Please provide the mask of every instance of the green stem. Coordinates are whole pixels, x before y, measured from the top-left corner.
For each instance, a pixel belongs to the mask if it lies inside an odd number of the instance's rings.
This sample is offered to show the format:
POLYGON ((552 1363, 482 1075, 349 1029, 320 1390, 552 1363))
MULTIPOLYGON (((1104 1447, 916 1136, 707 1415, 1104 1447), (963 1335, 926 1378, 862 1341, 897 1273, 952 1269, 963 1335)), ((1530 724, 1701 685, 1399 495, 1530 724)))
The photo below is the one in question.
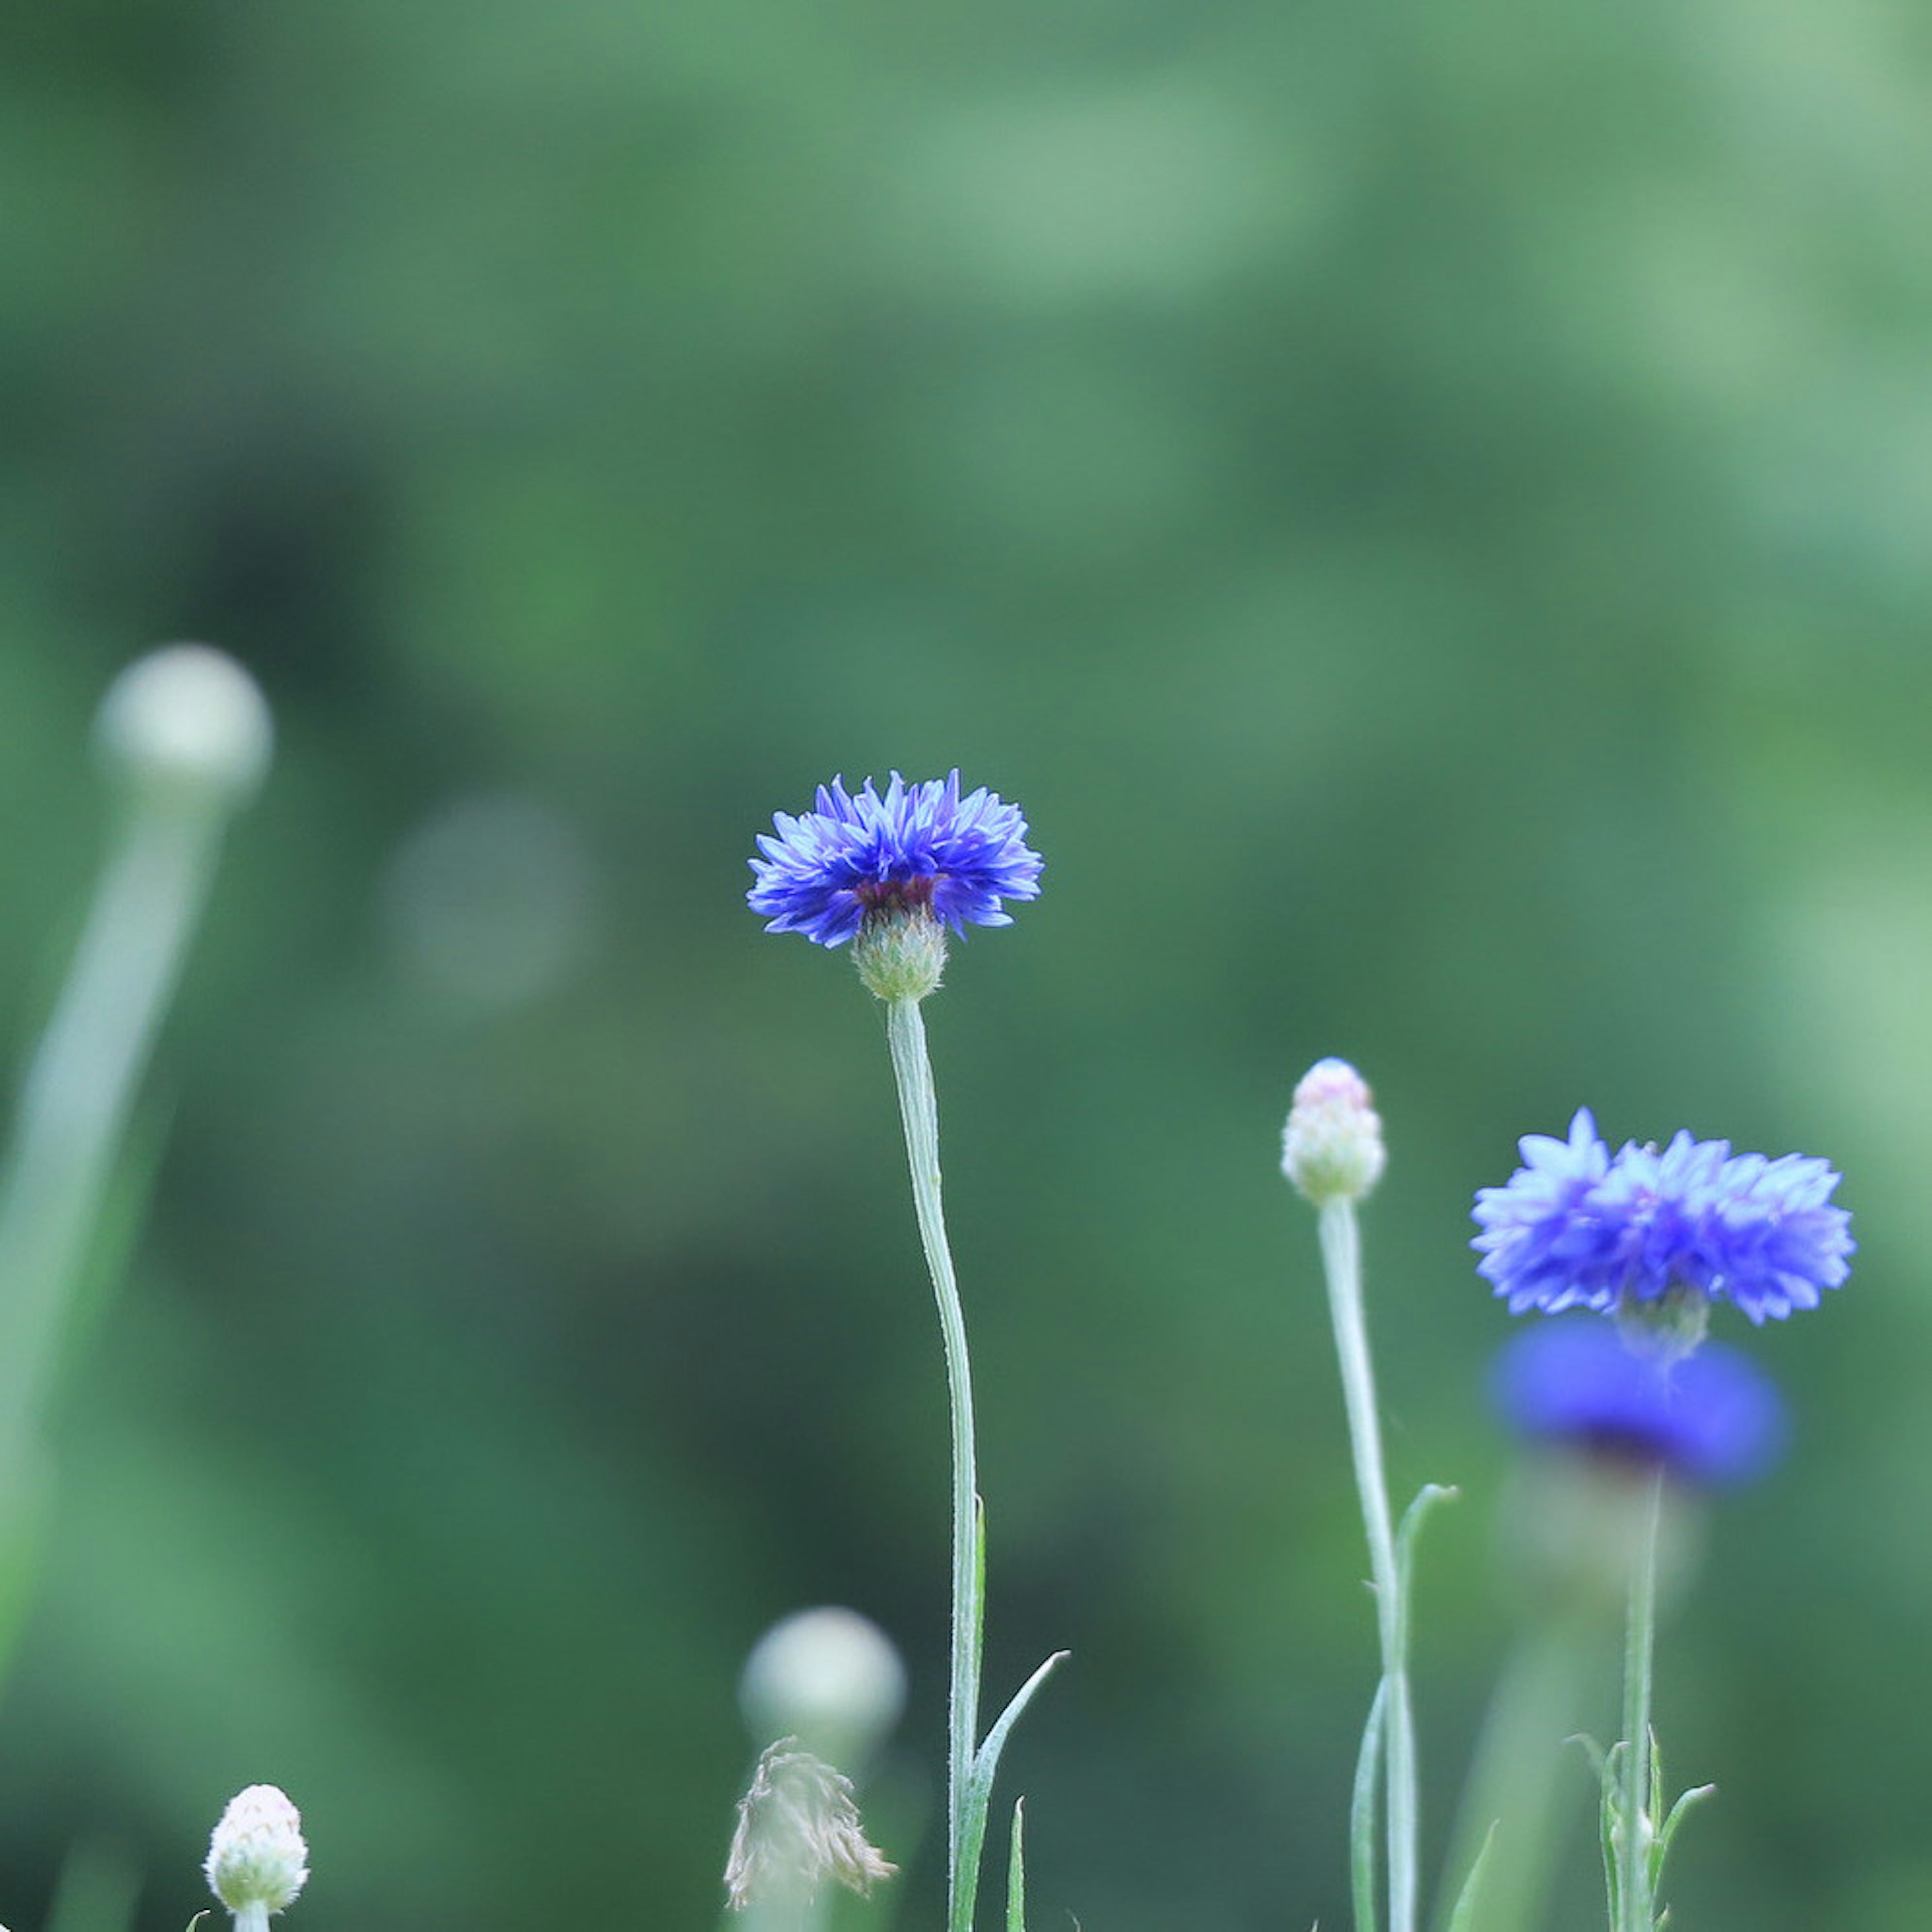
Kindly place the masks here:
POLYGON ((1622 1842, 1618 1852, 1619 1932, 1654 1932, 1655 1918, 1651 1882, 1652 1708, 1656 1619, 1658 1546, 1664 1478, 1660 1472, 1650 1479, 1645 1498, 1630 1575, 1624 1663, 1622 1780, 1622 1842))
POLYGON ((978 1877, 978 1856, 964 1857, 970 1774, 976 1741, 984 1610, 980 1557, 972 1397, 965 1326, 943 1216, 936 1100, 920 1004, 913 998, 897 998, 886 1002, 888 1038, 904 1133, 918 1225, 938 1306, 946 1360, 952 1432, 952 1576, 948 1768, 948 1932, 970 1932, 978 1877))
POLYGON ((25 1081, 0 1190, 0 1278, 7 1286, 0 1307, 0 1480, 15 1480, 36 1434, 72 1294, 110 1177, 140 1077, 212 877, 224 813, 137 795, 128 824, 103 872, 70 974, 25 1081))
POLYGON ((1398 1573, 1363 1302, 1359 1230, 1353 1201, 1333 1199, 1319 1209, 1319 1234, 1376 1598, 1383 1684, 1390 1932, 1415 1932, 1418 1892, 1418 1815, 1416 1744, 1407 1670, 1407 1613, 1398 1573))

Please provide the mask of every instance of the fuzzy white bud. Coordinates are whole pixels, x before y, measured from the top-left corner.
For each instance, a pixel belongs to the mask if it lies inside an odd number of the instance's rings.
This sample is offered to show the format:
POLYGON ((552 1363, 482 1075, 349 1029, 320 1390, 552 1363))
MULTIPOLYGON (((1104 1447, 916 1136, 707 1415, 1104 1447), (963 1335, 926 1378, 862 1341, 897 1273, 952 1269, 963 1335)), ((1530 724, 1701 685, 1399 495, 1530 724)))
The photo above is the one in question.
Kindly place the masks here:
POLYGON ((1372 1109, 1370 1090, 1358 1071, 1346 1060, 1329 1057, 1315 1064, 1298 1084, 1283 1136, 1283 1171, 1298 1190, 1318 1208, 1335 1201, 1358 1201, 1372 1190, 1386 1166, 1381 1121, 1372 1109))
POLYGON ((248 1786, 230 1802, 213 1833, 204 1870, 211 1888, 225 1906, 240 1919, 245 1913, 260 1923, 269 1913, 280 1912, 296 1899, 308 1876, 307 1846, 302 1835, 298 1809, 281 1790, 272 1784, 248 1786))
POLYGON ((232 658, 210 646, 191 643, 167 645, 139 659, 119 674, 104 697, 96 722, 97 744, 110 766, 136 786, 160 789, 216 804, 240 804, 256 790, 268 769, 273 748, 273 722, 266 703, 254 679, 232 658))
POLYGON ((751 1651, 740 1682, 740 1707, 757 1742, 789 1734, 829 1761, 857 1768, 896 1721, 904 1704, 906 1673, 892 1642, 868 1619, 850 1609, 827 1606, 795 1612, 771 1628, 751 1651))
POLYGON ((765 1907, 789 1924, 830 1880, 863 1895, 898 1869, 867 1840, 849 1779, 787 1737, 769 1746, 758 1760, 750 1787, 740 1802, 738 1824, 730 1850, 724 1880, 729 1905, 734 1912, 765 1907))

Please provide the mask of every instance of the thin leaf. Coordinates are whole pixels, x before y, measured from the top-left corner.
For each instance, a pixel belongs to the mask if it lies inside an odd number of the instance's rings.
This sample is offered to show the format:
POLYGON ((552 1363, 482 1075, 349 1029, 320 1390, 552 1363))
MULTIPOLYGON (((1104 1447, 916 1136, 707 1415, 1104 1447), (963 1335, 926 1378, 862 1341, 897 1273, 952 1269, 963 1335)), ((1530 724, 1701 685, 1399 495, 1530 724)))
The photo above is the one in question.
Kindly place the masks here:
POLYGON ((1011 1728, 1052 1672, 1070 1653, 1063 1651, 1052 1654, 1016 1693, 987 1734, 973 1759, 966 1782, 962 1821, 959 1870, 969 1878, 976 1874, 986 1834, 988 1812, 998 1761, 1011 1728))
POLYGON ((1696 1805, 1714 1796, 1718 1788, 1714 1783, 1686 1790, 1676 1802, 1658 1833, 1660 1856, 1668 1850, 1687 1812, 1696 1805))
POLYGON ((1624 1744, 1620 1742, 1605 1754, 1592 1743, 1591 1748, 1600 1762, 1602 1788, 1600 1806, 1600 1844, 1605 1871, 1610 1932, 1617 1932, 1622 1923, 1621 1895, 1621 1867, 1616 1844, 1619 1828, 1622 1800, 1619 1772, 1624 1744))
POLYGON ((986 1601, 987 1534, 986 1508, 983 1498, 976 1492, 974 1497, 974 1562, 977 1600, 982 1606, 986 1601))
POLYGON ((1024 1797, 1016 1799, 1011 1832, 1011 1843, 1006 1912, 1006 1932, 1025 1932, 1023 1838, 1024 1834, 1024 1797))
POLYGON ((1611 1774, 1607 1755, 1597 1740, 1588 1733, 1574 1733, 1564 1742, 1577 1745, 1587 1756, 1601 1786, 1610 1781, 1611 1774))
POLYGON ((1355 1932, 1376 1932, 1376 1798, 1383 1745, 1386 1682, 1378 1684, 1365 1725, 1358 1756, 1350 1813, 1351 1866, 1355 1932))
POLYGON ((1474 1914, 1500 1825, 1499 1820, 1491 1823, 1462 1886, 1450 1920, 1447 1932, 1473 1932, 1478 1922, 1474 1914))
POLYGON ((1416 1539, 1424 1524, 1442 1505, 1460 1500, 1460 1491, 1453 1486, 1427 1484, 1420 1490, 1404 1514, 1396 1532, 1396 1545, 1398 1574, 1406 1588, 1412 1565, 1412 1552, 1416 1539))

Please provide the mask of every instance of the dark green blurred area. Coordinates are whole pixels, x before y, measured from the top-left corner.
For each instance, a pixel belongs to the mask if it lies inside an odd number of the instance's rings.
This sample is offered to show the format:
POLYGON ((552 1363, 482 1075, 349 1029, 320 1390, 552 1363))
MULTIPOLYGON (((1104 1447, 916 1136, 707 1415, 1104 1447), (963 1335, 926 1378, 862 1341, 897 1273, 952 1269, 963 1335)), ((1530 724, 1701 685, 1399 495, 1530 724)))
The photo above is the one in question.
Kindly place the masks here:
MULTIPOLYGON (((908 1927, 934 1923, 942 1860, 910 1837, 943 1753, 946 1417, 938 1339, 915 1240, 878 1018, 843 960, 766 938, 742 904, 746 857, 773 810, 833 773, 944 772, 1022 801, 1048 864, 1046 893, 1010 932, 975 937, 928 1010, 981 1403, 992 1564, 988 1697, 1065 1645, 1074 1658, 1017 1735, 1005 1794, 1028 1793, 1035 1923, 1100 1932, 1346 1923, 1346 1791, 1373 1670, 1372 1620, 1310 1218, 1276 1171, 1276 1136, 1294 1078, 1324 1053, 1354 1058, 1374 1081, 1393 1145, 1366 1226, 1394 1478, 1456 1482, 1467 1500, 1432 1534, 1418 1615, 1429 1819, 1444 1838, 1458 1776, 1508 1624, 1492 1576, 1492 1508, 1508 1460, 1484 1407, 1484 1364, 1507 1329, 1464 1247, 1471 1191, 1505 1178, 1526 1131, 1558 1131, 1587 1102, 1613 1140, 1676 1129, 1832 1158, 1863 1246, 1852 1286, 1821 1313, 1744 1340, 1789 1391, 1793 1451, 1763 1490, 1726 1504, 1702 1586, 1666 1636, 1659 1712, 1673 1770, 1721 1795, 1678 1853, 1677 1918, 1699 1932, 1919 1931, 1932 1920, 1932 29, 1904 0, 1462 6, 71 1, 0 26, 0 1006, 17 1060, 56 985, 103 831, 87 719, 114 668, 150 640, 204 635, 255 670, 282 734, 278 768, 233 844, 151 1088, 145 1132, 166 1132, 153 1212, 117 1302, 74 1376, 62 1418, 60 1516, 34 1621, 0 1714, 0 1916, 39 1923, 76 1844, 146 1873, 144 1932, 176 1932, 197 1906, 205 1834, 241 1785, 272 1779, 304 1808, 316 1876, 291 1923, 522 1928, 709 1925, 748 1756, 734 1678, 776 1617, 813 1602, 849 1603, 903 1646, 914 1700, 879 1788, 908 1927)), ((1597 1924, 1580 1757, 1576 1892, 1560 1924, 1597 1924)))

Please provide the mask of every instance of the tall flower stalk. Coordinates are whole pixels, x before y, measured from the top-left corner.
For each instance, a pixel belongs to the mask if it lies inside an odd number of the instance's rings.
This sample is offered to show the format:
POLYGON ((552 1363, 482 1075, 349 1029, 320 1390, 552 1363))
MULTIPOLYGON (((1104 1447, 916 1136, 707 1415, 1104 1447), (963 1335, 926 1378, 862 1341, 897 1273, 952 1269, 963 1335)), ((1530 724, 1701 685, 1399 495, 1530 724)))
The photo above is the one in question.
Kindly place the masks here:
POLYGON ((920 1006, 941 981, 949 930, 1010 923, 1002 901, 1036 897, 1041 860, 1024 843, 1026 824, 1017 808, 982 789, 962 796, 956 771, 947 780, 908 785, 896 772, 883 796, 869 782, 855 795, 839 779, 818 790, 812 813, 776 815, 774 834, 761 837, 749 904, 768 917, 767 931, 797 931, 826 947, 850 942, 860 980, 886 1007, 887 1033, 920 1234, 938 1309, 946 1366, 951 1429, 952 1586, 947 1768, 948 1932, 971 1932, 993 1777, 1010 1728, 1059 1658, 1051 1658, 1022 1688, 982 1739, 978 1730, 984 1611, 984 1522, 977 1487, 973 1398, 964 1316, 944 1217, 936 1096, 920 1006))
POLYGON ((1714 1303, 1729 1300, 1756 1324, 1812 1307, 1847 1279, 1853 1243, 1847 1211, 1830 1204, 1840 1178, 1825 1161, 1794 1154, 1774 1159, 1679 1132, 1664 1148, 1628 1142, 1612 1156, 1588 1110, 1578 1110, 1565 1140, 1532 1135, 1520 1143, 1524 1164, 1504 1187, 1481 1190, 1475 1201, 1480 1269, 1514 1313, 1582 1307, 1616 1318, 1611 1323, 1558 1324, 1524 1336, 1505 1358, 1504 1400, 1527 1432, 1613 1458, 1640 1472, 1641 1499, 1626 1553, 1622 1740, 1601 1761, 1604 1858, 1612 1932, 1655 1932, 1664 1860, 1686 1809, 1707 1787, 1685 1793, 1666 1810, 1652 1722, 1660 1538, 1668 1479, 1732 1480, 1767 1460, 1778 1433, 1776 1396, 1742 1359, 1703 1346, 1714 1303))
POLYGON ((1418 1774, 1413 1706, 1408 1672, 1407 1609, 1397 1570, 1395 1540, 1383 1463, 1378 1410, 1363 1303, 1359 1228, 1353 1199, 1334 1199, 1319 1209, 1319 1234, 1360 1502, 1366 1534, 1382 1670, 1381 1714, 1385 1759, 1386 1861, 1390 1932, 1413 1932, 1418 1894, 1418 1774))
MULTIPOLYGON (((139 1084, 211 886, 228 820, 259 786, 269 760, 273 732, 266 706, 253 680, 233 660, 206 646, 182 644, 158 650, 129 667, 109 689, 96 722, 97 750, 121 793, 122 820, 102 869, 70 971, 25 1076, 0 1177, 0 1567, 17 1588, 29 1568, 19 1556, 34 1532, 44 1413, 80 1287, 96 1250, 139 1084)), ((0 1602, 0 1645, 17 1603, 0 1602)))
POLYGON ((1612 1847, 1617 1862, 1617 1932, 1652 1932, 1656 1922, 1652 1862, 1652 1701, 1658 1604, 1658 1543, 1664 1500, 1664 1473, 1660 1468, 1648 1478, 1629 1582, 1625 1629, 1620 1772, 1622 1833, 1612 1847))
POLYGON ((887 1004, 887 1034, 906 1145, 916 1215, 936 1301, 944 1352, 951 1428, 952 1582, 948 1764, 948 1861, 950 1894, 964 1900, 949 1914, 951 1919, 970 1926, 976 1870, 965 1872, 964 1836, 969 1826, 964 1802, 976 1739, 985 1607, 973 1400, 966 1328, 944 1219, 936 1097, 920 1006, 916 999, 901 997, 887 1004))
POLYGON ((1396 1533, 1388 1498, 1364 1308, 1358 1204, 1379 1179, 1386 1157, 1368 1086, 1348 1063, 1333 1058, 1318 1062, 1298 1084, 1284 1134, 1283 1171, 1318 1211, 1319 1238, 1376 1606, 1382 1678, 1364 1743, 1352 1825, 1353 1885, 1357 1932, 1372 1932, 1376 1922, 1372 1786, 1378 1758, 1384 1788, 1384 1856, 1390 1932, 1415 1932, 1420 1886, 1418 1774, 1413 1707, 1408 1678, 1408 1552, 1414 1532, 1430 1508, 1450 1493, 1432 1485, 1424 1490, 1396 1533))

